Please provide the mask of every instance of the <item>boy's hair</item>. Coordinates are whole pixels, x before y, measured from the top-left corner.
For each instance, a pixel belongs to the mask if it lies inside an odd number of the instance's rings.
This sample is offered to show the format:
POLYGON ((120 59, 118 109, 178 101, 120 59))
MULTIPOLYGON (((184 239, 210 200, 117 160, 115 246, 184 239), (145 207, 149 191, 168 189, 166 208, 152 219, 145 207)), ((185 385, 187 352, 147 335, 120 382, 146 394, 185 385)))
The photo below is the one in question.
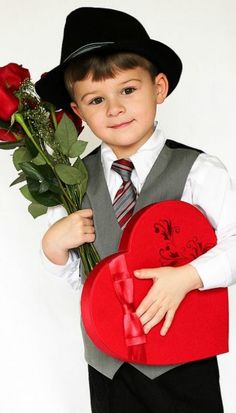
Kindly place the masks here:
POLYGON ((89 56, 87 55, 74 60, 69 64, 65 70, 64 77, 65 86, 72 100, 74 100, 74 93, 73 86, 76 81, 83 80, 87 78, 90 73, 92 76, 92 80, 95 81, 104 80, 110 78, 114 78, 119 71, 139 67, 141 67, 149 72, 152 80, 154 83, 155 78, 160 71, 158 69, 152 62, 141 56, 135 53, 121 52, 108 54, 94 54, 89 56))

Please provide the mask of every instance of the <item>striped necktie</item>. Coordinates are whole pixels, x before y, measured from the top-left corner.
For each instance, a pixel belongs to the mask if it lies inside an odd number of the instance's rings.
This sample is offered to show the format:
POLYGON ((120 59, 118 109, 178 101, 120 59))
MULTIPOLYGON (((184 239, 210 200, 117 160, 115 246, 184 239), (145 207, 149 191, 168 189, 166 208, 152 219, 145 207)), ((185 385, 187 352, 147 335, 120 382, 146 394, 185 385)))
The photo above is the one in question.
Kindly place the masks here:
POLYGON ((121 177, 123 181, 122 185, 118 190, 113 201, 113 205, 115 212, 116 217, 119 224, 122 230, 123 230, 126 225, 131 217, 133 212, 137 196, 137 192, 131 180, 131 174, 134 167, 133 163, 127 159, 118 159, 120 160, 114 161, 111 168, 118 173, 121 177))

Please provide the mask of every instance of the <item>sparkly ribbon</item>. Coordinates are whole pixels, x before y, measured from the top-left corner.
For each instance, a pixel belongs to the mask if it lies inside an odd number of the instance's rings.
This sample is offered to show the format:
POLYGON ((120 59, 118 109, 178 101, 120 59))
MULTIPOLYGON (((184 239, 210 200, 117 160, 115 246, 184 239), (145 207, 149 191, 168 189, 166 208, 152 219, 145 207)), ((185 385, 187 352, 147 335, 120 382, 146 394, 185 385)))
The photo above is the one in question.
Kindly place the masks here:
POLYGON ((134 361, 142 363, 145 363, 146 359, 145 345, 146 341, 146 337, 144 333, 142 325, 139 318, 135 312, 134 302, 133 304, 134 292, 133 277, 129 274, 126 262, 124 256, 118 256, 111 261, 109 265, 114 287, 117 297, 123 308, 123 319, 124 337, 128 352, 129 361, 134 361))

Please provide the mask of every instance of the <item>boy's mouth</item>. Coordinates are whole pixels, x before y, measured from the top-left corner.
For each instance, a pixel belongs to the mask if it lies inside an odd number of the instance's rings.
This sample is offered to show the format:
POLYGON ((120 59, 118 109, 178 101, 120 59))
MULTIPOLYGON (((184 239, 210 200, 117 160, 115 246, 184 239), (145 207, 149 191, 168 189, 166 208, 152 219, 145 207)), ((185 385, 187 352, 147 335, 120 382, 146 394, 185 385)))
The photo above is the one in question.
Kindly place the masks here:
POLYGON ((131 121, 125 122, 111 126, 110 127, 115 129, 119 128, 124 127, 132 123, 133 121, 132 119, 131 121))

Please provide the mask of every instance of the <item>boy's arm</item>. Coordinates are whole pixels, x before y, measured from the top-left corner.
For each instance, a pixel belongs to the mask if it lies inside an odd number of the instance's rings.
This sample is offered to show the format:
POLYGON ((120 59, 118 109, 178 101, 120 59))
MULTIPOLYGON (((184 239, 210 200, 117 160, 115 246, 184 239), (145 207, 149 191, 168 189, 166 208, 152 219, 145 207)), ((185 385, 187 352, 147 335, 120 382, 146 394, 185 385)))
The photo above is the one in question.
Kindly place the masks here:
POLYGON ((186 184, 182 199, 183 200, 199 207, 206 216, 215 230, 217 238, 217 245, 207 252, 191 262, 198 273, 203 283, 202 290, 229 286, 236 283, 236 185, 231 179, 225 167, 218 158, 205 154, 201 154, 197 159, 193 166, 186 184))
MULTIPOLYGON (((80 270, 80 259, 78 255, 74 251, 70 250, 68 256, 67 262, 64 264, 57 264, 51 261, 45 254, 43 250, 42 244, 41 242, 40 249, 40 255, 42 264, 45 270, 49 273, 66 280, 72 288, 73 290, 77 290, 81 287, 80 270)), ((48 228, 54 223, 63 217, 67 216, 67 213, 63 206, 59 206, 53 207, 48 208, 46 216, 48 224, 48 228)))
POLYGON ((202 153, 197 159, 192 168, 188 177, 182 198, 182 200, 197 206, 203 211, 216 231, 217 239, 217 245, 210 250, 187 265, 178 268, 166 267, 154 269, 141 269, 140 273, 133 272, 139 278, 153 278, 153 285, 136 310, 136 312, 144 326, 144 330, 146 333, 155 325, 165 318, 161 331, 162 336, 166 334, 172 323, 176 310, 187 293, 192 290, 197 289, 201 290, 220 287, 226 287, 236 282, 236 187, 232 182, 227 171, 224 166, 217 158, 202 153))
POLYGON ((77 290, 81 287, 80 268, 80 259, 77 254, 73 251, 69 251, 69 256, 67 261, 64 265, 56 264, 49 260, 45 254, 41 245, 40 249, 40 253, 41 261, 43 265, 45 270, 49 273, 66 280, 72 288, 73 290, 77 290))

